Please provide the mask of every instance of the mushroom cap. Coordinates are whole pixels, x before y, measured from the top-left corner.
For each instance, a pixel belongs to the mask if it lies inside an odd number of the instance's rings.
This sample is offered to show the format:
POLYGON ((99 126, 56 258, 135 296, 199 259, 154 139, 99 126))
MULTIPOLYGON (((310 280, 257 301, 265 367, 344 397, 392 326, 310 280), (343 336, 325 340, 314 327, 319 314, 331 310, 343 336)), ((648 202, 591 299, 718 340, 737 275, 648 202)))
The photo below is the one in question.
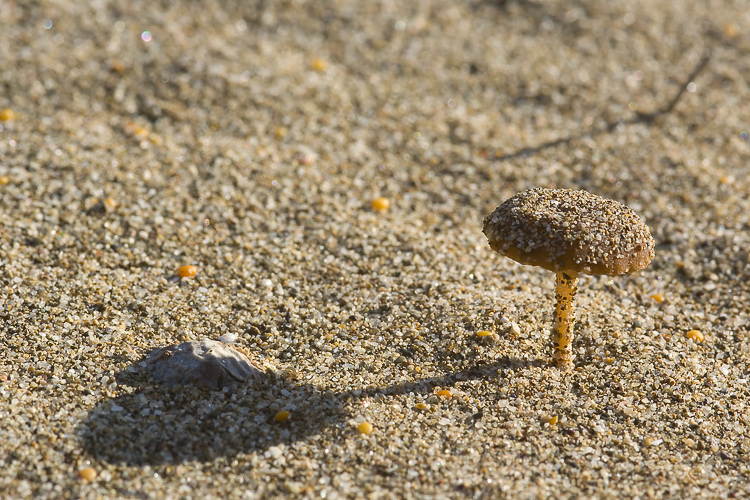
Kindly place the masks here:
POLYGON ((654 257, 654 242, 648 227, 634 211, 618 202, 602 198, 582 190, 535 188, 517 194, 504 202, 491 214, 484 218, 483 230, 493 250, 522 264, 538 266, 555 272, 569 270, 592 275, 617 275, 626 274, 645 268, 654 257))

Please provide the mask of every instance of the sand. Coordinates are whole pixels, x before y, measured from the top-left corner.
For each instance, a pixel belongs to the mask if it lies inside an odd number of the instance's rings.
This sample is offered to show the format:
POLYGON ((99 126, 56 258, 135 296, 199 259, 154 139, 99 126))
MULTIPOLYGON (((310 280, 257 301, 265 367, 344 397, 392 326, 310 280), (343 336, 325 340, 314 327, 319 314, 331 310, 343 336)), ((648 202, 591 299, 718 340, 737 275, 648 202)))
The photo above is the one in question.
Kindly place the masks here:
POLYGON ((7 498, 722 498, 750 496, 750 313, 750 141, 750 9, 744 1, 477 1, 79 2, 0 2, 0 496, 7 498), (656 242, 655 259, 646 269, 623 277, 580 277, 573 371, 564 373, 551 366, 554 274, 494 254, 481 231, 483 217, 511 195, 536 186, 582 189, 628 205, 646 221, 656 242), (144 357, 153 349, 185 341, 223 338, 264 369, 265 379, 225 391, 159 385, 145 370, 144 357), (180 278, 179 267, 195 265, 195 277, 180 278))

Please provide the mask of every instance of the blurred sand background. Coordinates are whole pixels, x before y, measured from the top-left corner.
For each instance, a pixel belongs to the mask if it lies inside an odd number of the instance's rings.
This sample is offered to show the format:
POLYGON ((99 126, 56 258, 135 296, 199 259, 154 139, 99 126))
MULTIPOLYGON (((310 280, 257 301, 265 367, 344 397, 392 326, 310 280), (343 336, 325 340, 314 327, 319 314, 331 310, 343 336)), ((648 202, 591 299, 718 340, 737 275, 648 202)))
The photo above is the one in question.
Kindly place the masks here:
POLYGON ((736 498, 750 495, 749 329, 750 249, 750 4, 745 1, 344 1, 0 1, 0 497, 11 498, 736 498), (514 193, 535 186, 580 188, 625 203, 645 218, 656 241, 656 258, 646 270, 625 277, 582 277, 575 348, 577 369, 565 375, 549 366, 554 275, 501 258, 490 250, 481 231, 482 218, 514 193), (182 341, 235 334, 235 347, 278 375, 267 382, 230 393, 161 387, 144 374, 140 361, 150 349, 182 341), (183 265, 197 266, 195 278, 177 276, 183 265), (372 208, 379 196, 388 200, 388 209, 372 208))

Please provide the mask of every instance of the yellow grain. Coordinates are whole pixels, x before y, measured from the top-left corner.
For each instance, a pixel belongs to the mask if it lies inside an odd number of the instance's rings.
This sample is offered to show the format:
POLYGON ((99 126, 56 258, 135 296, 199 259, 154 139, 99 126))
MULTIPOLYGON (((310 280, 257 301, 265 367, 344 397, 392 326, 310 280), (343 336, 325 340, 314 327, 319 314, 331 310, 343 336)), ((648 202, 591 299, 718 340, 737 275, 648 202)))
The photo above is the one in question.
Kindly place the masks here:
POLYGON ((363 422, 357 426, 357 430, 360 434, 369 435, 374 431, 374 428, 372 424, 368 422, 363 422))
POLYGON ((704 337, 703 333, 698 330, 691 330, 686 333, 686 337, 689 339, 693 340, 695 342, 703 342, 704 338, 704 337))
POLYGON ((96 470, 92 467, 86 467, 79 470, 77 475, 82 479, 88 482, 91 482, 95 480, 98 474, 96 470))
POLYGON ((190 278, 196 276, 198 271, 197 267, 192 265, 181 266, 178 270, 178 275, 182 278, 190 278))
POLYGON ((390 206, 390 202, 387 198, 383 197, 378 197, 373 200, 371 205, 373 210, 381 212, 388 210, 390 206))
POLYGON ((283 422, 284 422, 289 419, 290 415, 290 412, 286 410, 282 410, 284 411, 279 411, 274 417, 274 421, 278 423, 283 422))

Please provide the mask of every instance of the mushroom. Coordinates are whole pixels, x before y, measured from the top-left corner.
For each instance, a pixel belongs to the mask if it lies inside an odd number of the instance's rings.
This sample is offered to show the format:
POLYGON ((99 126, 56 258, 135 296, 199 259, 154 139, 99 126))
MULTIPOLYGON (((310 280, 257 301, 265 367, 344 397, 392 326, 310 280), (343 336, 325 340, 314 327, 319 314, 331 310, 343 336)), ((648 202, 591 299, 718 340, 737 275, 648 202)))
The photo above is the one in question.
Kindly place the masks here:
POLYGON ((575 317, 575 302, 579 273, 612 276, 626 274, 645 268, 654 257, 654 241, 646 224, 633 210, 615 201, 602 198, 582 190, 535 188, 517 194, 504 202, 491 214, 484 218, 483 230, 493 250, 522 264, 538 266, 556 273, 556 305, 552 338, 554 346, 553 360, 558 367, 567 370, 573 367, 571 344, 575 317))

